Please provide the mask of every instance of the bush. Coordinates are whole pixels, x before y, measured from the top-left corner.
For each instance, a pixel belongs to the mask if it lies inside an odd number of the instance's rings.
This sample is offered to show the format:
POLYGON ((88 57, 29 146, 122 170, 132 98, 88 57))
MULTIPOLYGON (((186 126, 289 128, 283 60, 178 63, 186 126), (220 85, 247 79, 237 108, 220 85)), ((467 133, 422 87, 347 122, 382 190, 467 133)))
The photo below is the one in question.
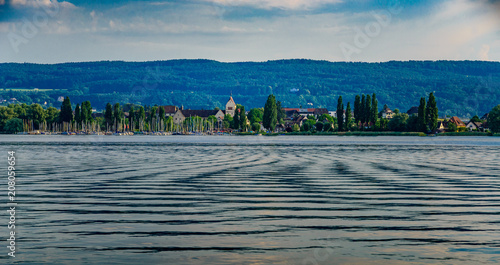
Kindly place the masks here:
POLYGON ((4 130, 8 133, 15 133, 22 132, 23 130, 23 123, 21 119, 17 118, 12 118, 14 119, 9 119, 4 127, 4 130))

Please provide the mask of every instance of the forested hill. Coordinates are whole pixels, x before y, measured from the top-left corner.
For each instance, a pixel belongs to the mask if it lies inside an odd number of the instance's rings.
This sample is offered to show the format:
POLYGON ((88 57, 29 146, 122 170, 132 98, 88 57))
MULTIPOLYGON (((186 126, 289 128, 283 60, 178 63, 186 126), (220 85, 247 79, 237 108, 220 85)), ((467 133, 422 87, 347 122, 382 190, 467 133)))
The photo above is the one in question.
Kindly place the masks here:
POLYGON ((109 61, 54 64, 50 65, 6 63, 0 65, 0 96, 7 100, 12 97, 27 103, 38 102, 59 107, 58 96, 70 96, 72 103, 79 103, 85 100, 90 100, 95 108, 102 109, 107 102, 134 103, 145 105, 176 105, 194 109, 199 108, 210 109, 224 106, 231 92, 236 102, 250 108, 263 106, 268 95, 272 93, 287 107, 324 107, 334 110, 339 95, 352 103, 356 94, 376 93, 380 108, 386 103, 393 109, 398 108, 402 111, 419 104, 419 99, 434 91, 437 98, 440 114, 456 115, 464 117, 484 114, 500 103, 500 62, 466 61, 412 61, 406 62, 394 61, 382 63, 354 63, 305 60, 284 60, 261 62, 224 63, 207 60, 172 60, 168 61, 136 62, 109 61))

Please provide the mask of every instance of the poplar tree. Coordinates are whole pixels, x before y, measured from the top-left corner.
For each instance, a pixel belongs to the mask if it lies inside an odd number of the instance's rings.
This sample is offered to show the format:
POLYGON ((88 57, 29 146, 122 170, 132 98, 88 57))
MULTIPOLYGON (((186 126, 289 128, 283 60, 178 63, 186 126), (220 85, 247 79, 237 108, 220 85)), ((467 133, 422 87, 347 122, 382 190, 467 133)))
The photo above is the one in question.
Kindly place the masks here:
POLYGON ((109 125, 113 124, 113 106, 108 102, 106 106, 105 111, 104 117, 107 124, 109 125))
POLYGON ((337 117, 338 131, 344 131, 344 108, 342 98, 342 96, 339 96, 338 100, 337 109, 337 117))
POLYGON ((436 130, 438 121, 438 110, 436 100, 434 94, 431 92, 428 100, 426 112, 426 117, 428 117, 427 125, 428 125, 430 131, 434 132, 436 130))
POLYGON ((87 122, 92 120, 92 109, 90 101, 84 101, 81 106, 81 113, 82 121, 87 122))
POLYGON ((80 108, 80 106, 78 103, 75 108, 74 120, 75 120, 77 124, 80 124, 82 120, 80 108))
POLYGON ((358 125, 360 120, 360 108, 361 100, 359 95, 357 95, 355 96, 354 107, 354 118, 356 125, 358 125))
POLYGON ((420 103, 418 111, 418 117, 417 124, 418 130, 423 131, 421 132, 426 132, 428 131, 428 127, 426 111, 426 102, 425 97, 423 97, 420 99, 420 103))
POLYGON ((345 127, 346 131, 348 131, 350 130, 352 121, 351 116, 352 111, 351 110, 350 102, 347 103, 345 118, 345 127))
POLYGON ((263 122, 263 126, 268 129, 272 131, 275 129, 277 121, 277 112, 276 101, 275 96, 271 94, 272 95, 269 95, 264 108, 263 122))
POLYGON ((370 118, 371 122, 375 125, 378 119, 378 100, 376 98, 376 94, 374 93, 373 92, 372 99, 370 118))
POLYGON ((61 122, 71 122, 73 119, 73 111, 72 109, 70 100, 68 96, 63 100, 61 107, 61 111, 60 115, 61 119, 61 122))
POLYGON ((364 124, 366 120, 365 119, 365 113, 366 99, 364 94, 362 94, 362 97, 360 106, 359 115, 359 119, 362 124, 364 124))
POLYGON ((285 113, 282 107, 282 103, 279 101, 278 100, 276 105, 277 109, 277 122, 282 123, 285 118, 285 113))
POLYGON ((371 112, 371 97, 368 93, 368 95, 366 95, 366 98, 364 112, 365 120, 367 124, 372 120, 370 120, 371 112))

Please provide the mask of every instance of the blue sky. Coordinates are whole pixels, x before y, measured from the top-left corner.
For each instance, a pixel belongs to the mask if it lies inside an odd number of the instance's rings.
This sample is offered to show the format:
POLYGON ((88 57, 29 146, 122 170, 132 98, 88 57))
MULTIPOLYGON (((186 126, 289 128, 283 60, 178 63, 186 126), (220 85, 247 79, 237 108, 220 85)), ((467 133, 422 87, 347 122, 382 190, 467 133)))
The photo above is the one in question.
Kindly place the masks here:
POLYGON ((376 62, 392 60, 485 60, 500 61, 500 0, 424 0, 420 1, 342 0, 252 0, 121 1, 43 0, 0 0, 0 62, 24 62, 47 63, 110 60, 141 61, 192 58, 203 58, 224 61, 261 61, 294 58, 303 58, 334 61, 359 61, 376 62))

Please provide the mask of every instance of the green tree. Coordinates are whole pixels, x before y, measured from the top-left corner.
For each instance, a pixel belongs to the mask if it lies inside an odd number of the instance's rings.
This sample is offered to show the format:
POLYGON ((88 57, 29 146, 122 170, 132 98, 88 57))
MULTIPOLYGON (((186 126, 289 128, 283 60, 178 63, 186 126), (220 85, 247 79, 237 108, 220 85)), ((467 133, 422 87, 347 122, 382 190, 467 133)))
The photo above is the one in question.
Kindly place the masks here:
POLYGON ((371 97, 368 93, 368 95, 366 95, 366 98, 364 112, 365 112, 364 114, 366 123, 368 123, 372 120, 370 119, 371 115, 371 97))
POLYGON ((424 97, 423 96, 420 100, 420 104, 418 110, 417 130, 426 133, 428 132, 428 127, 426 111, 426 101, 424 97))
POLYGON ((447 127, 448 131, 452 132, 456 132, 458 129, 456 124, 451 122, 448 122, 448 126, 447 127))
POLYGON ((333 117, 327 113, 325 113, 320 116, 319 115, 318 121, 319 121, 325 122, 326 121, 330 123, 334 123, 334 117, 333 117))
POLYGON ((276 101, 275 96, 271 94, 272 95, 269 95, 264 108, 263 121, 263 126, 271 131, 274 131, 277 123, 277 112, 276 101))
POLYGON ((359 120, 363 125, 366 121, 365 116, 366 98, 364 94, 362 94, 362 97, 360 106, 358 114, 359 114, 359 120))
POLYGON ((225 129, 232 128, 233 121, 233 117, 229 114, 226 114, 224 117, 223 122, 223 126, 225 129))
POLYGON ((82 121, 87 122, 92 120, 92 107, 90 101, 84 101, 81 106, 81 117, 82 121))
POLYGON ((399 114, 395 114, 393 118, 388 122, 388 129, 392 131, 403 131, 406 129, 407 125, 407 121, 409 117, 408 114, 404 113, 397 113, 399 114))
POLYGON ((22 132, 23 130, 23 122, 21 119, 17 118, 13 118, 9 120, 8 120, 5 125, 4 130, 5 131, 8 133, 15 133, 22 132))
POLYGON ((108 102, 106 106, 104 115, 105 121, 108 125, 112 125, 114 122, 113 123, 114 118, 113 111, 113 106, 108 102))
POLYGON ((45 110, 46 114, 46 120, 48 124, 53 123, 58 121, 59 115, 59 110, 57 108, 53 107, 50 107, 45 110))
POLYGON ((360 112, 361 100, 359 95, 357 95, 355 96, 354 107, 354 122, 358 125, 360 121, 360 112))
POLYGON ((140 106, 139 111, 137 113, 137 122, 144 122, 146 118, 145 109, 143 106, 140 106))
POLYGON ((261 127, 259 123, 258 122, 254 122, 253 124, 252 122, 252 129, 254 132, 258 132, 260 131, 260 127, 261 127))
POLYGON ((78 103, 75 108, 74 120, 78 123, 76 124, 80 124, 82 120, 80 106, 78 103))
POLYGON ((344 107, 343 103, 342 96, 339 96, 338 101, 337 108, 337 112, 336 110, 337 115, 338 131, 344 131, 345 127, 344 126, 344 107))
POLYGON ((255 123, 256 122, 262 122, 263 118, 264 109, 262 108, 254 108, 249 111, 248 115, 247 119, 248 118, 251 124, 255 123))
POLYGON ((61 107, 60 118, 61 116, 61 122, 71 122, 73 119, 73 112, 70 100, 68 96, 63 100, 61 107))
POLYGON ((376 99, 376 95, 374 92, 372 96, 371 111, 370 116, 370 120, 374 125, 377 122, 378 118, 378 100, 376 99))
POLYGON ((113 120, 117 122, 121 122, 123 118, 123 112, 121 107, 119 103, 115 103, 113 106, 113 120))
POLYGON ((351 109, 350 102, 347 103, 345 118, 345 130, 348 131, 351 129, 352 123, 351 113, 352 113, 351 109))
POLYGON ((475 122, 482 122, 482 120, 480 120, 480 118, 476 115, 472 117, 470 121, 475 122))
POLYGON ((131 105, 129 112, 129 126, 132 131, 135 130, 136 116, 135 110, 133 105, 132 107, 131 105))
POLYGON ((164 108, 160 106, 159 109, 159 116, 161 120, 164 120, 165 118, 165 110, 164 108))
POLYGON ((44 110, 40 104, 35 103, 31 105, 30 106, 29 115, 29 119, 33 121, 35 128, 35 129, 39 129, 40 125, 40 124, 44 122, 46 118, 46 114, 44 110))
POLYGON ((233 117, 233 121, 231 125, 231 128, 237 130, 239 130, 241 125, 239 112, 241 111, 240 107, 242 106, 239 104, 236 105, 235 113, 233 117))
POLYGON ((4 127, 5 127, 7 121, 16 117, 17 117, 17 114, 15 113, 13 108, 2 106, 0 106, 0 131, 4 131, 4 127))
POLYGON ((242 131, 246 131, 247 129, 247 118, 245 108, 243 105, 240 105, 238 109, 237 107, 237 112, 235 115, 239 114, 239 121, 240 125, 239 126, 242 131))
POLYGON ((496 106, 489 112, 488 121, 489 127, 492 132, 495 133, 499 133, 500 131, 500 104, 496 106))
POLYGON ((300 130, 300 126, 298 124, 294 124, 292 127, 292 131, 295 132, 299 132, 300 130))
POLYGON ((437 106, 436 99, 433 93, 431 92, 428 100, 426 112, 426 117, 428 117, 427 125, 428 125, 429 130, 433 132, 436 130, 438 121, 438 110, 437 106))
POLYGON ((279 101, 278 100, 276 104, 277 110, 277 119, 278 123, 283 124, 284 122, 285 117, 286 119, 285 112, 282 107, 282 103, 279 101))

